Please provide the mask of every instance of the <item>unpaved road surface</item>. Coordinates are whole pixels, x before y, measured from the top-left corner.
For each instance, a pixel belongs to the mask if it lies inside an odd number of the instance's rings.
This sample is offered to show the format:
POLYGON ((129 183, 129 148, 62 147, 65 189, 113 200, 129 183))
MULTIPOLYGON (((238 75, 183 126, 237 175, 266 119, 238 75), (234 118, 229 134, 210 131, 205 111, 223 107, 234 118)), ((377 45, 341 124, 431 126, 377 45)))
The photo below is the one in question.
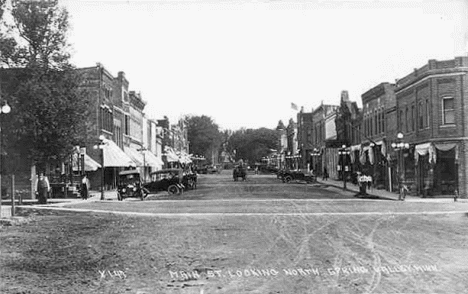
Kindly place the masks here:
POLYGON ((162 195, 147 201, 111 201, 82 203, 66 206, 71 209, 120 211, 120 213, 57 211, 38 209, 23 209, 24 223, 11 226, 2 226, 0 239, 1 293, 377 293, 465 293, 468 288, 468 220, 466 203, 410 203, 390 201, 357 199, 337 189, 296 184, 288 185, 280 183, 273 177, 250 177, 247 183, 234 183, 224 174, 201 177, 198 191, 191 191, 177 199, 162 195), (278 187, 265 189, 260 187, 278 187))

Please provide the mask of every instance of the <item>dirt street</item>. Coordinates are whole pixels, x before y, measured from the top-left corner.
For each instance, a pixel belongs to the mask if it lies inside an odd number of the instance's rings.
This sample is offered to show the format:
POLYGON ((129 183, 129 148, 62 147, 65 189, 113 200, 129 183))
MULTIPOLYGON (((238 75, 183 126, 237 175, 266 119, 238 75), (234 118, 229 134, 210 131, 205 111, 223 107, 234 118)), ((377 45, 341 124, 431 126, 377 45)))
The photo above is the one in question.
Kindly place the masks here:
POLYGON ((468 220, 466 203, 413 203, 355 199, 353 195, 334 188, 281 183, 272 176, 250 176, 248 182, 232 182, 227 174, 201 176, 199 190, 187 192, 177 200, 162 194, 143 202, 137 200, 90 202, 66 206, 72 208, 120 211, 126 214, 29 209, 22 209, 26 222, 11 226, 2 226, 0 239, 1 293, 377 293, 464 293, 468 287, 468 220))

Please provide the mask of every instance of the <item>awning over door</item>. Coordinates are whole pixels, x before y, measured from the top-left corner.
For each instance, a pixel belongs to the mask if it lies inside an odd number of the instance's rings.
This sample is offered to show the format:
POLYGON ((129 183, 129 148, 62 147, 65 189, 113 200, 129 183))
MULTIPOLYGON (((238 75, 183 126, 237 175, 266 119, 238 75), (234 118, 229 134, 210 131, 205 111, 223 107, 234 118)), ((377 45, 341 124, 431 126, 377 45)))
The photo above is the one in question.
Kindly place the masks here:
POLYGON ((85 154, 84 155, 84 159, 85 171, 95 171, 100 168, 101 168, 101 165, 91 158, 89 155, 85 154))
POLYGON ((136 164, 114 141, 105 139, 103 148, 104 162, 104 167, 127 167, 131 166, 135 168, 136 164))
POLYGON ((124 152, 135 162, 136 166, 143 166, 143 156, 141 152, 133 148, 124 146, 124 152))
POLYGON ((156 156, 151 152, 147 150, 144 151, 145 157, 145 165, 147 166, 161 168, 163 165, 164 164, 162 160, 156 156))

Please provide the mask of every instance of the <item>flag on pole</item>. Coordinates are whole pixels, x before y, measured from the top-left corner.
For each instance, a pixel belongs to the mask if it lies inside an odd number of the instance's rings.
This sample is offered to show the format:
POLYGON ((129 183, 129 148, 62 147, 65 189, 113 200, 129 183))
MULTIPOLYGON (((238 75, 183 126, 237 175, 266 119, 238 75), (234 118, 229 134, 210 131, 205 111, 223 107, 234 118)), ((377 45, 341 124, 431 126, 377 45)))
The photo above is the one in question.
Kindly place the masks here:
POLYGON ((292 109, 297 111, 298 110, 298 106, 294 103, 291 103, 291 107, 292 109))

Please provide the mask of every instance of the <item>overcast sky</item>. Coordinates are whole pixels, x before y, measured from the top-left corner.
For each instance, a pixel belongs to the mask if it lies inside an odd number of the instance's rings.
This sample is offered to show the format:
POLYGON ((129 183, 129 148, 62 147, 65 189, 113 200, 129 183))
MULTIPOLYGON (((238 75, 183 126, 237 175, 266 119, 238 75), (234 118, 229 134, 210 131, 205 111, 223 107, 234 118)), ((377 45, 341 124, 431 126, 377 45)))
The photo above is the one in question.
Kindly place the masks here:
POLYGON ((227 129, 275 127, 280 119, 286 123, 295 113, 290 107, 292 102, 310 111, 321 103, 338 104, 341 90, 348 90, 351 99, 360 102, 362 93, 382 82, 393 82, 433 59, 444 60, 468 54, 468 0, 407 1, 403 0, 368 0, 252 1, 218 0, 113 1, 61 0, 70 11, 72 28, 69 39, 73 46, 73 63, 79 67, 93 66, 100 61, 115 77, 120 70, 125 72, 131 89, 141 93, 147 104, 145 111, 150 118, 159 118, 166 115, 174 122, 183 114, 210 115, 221 128, 227 129))

